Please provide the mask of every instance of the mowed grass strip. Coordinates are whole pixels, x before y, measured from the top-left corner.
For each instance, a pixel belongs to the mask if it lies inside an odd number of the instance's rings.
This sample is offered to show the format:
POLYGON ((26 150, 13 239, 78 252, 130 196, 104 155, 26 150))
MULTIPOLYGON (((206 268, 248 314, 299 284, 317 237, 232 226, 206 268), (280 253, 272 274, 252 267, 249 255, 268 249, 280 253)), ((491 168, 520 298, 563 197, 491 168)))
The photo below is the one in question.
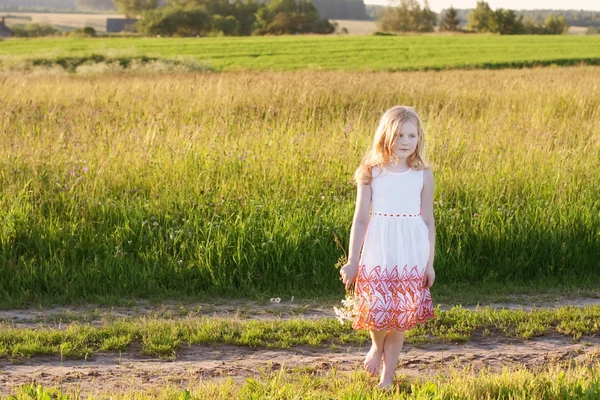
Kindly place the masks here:
MULTIPOLYGON (((0 328, 0 356, 14 358, 56 354, 71 358, 87 358, 99 351, 124 351, 134 342, 140 344, 142 354, 170 358, 176 357, 178 348, 185 345, 217 343, 251 347, 284 348, 301 345, 322 346, 363 345, 369 338, 367 331, 353 331, 348 323, 342 325, 335 319, 298 319, 267 321, 255 320, 250 321, 212 317, 168 320, 143 317, 106 322, 101 326, 73 322, 61 329, 41 326, 34 329, 9 327, 5 325, 0 328)), ((469 311, 458 306, 448 311, 436 310, 436 318, 407 332, 407 342, 468 341, 475 335, 508 337, 528 339, 549 334, 558 334, 578 339, 585 335, 595 335, 600 333, 600 306, 591 306, 586 308, 568 307, 530 311, 484 308, 478 311, 469 311)))
POLYGON ((429 70, 475 68, 515 68, 550 65, 600 64, 600 36, 535 35, 520 36, 472 35, 440 36, 434 35, 392 37, 289 36, 279 37, 206 38, 101 38, 93 39, 57 38, 4 40, 0 46, 0 60, 5 67, 14 66, 20 68, 55 60, 62 65, 96 60, 100 57, 107 57, 107 62, 117 58, 122 60, 144 56, 165 59, 182 59, 193 60, 204 68, 216 71, 264 71, 317 70, 376 71, 429 70))
POLYGON ((468 293, 470 284, 484 290, 495 285, 528 285, 538 288, 597 287, 600 210, 600 171, 597 167, 600 147, 600 68, 593 67, 515 70, 390 73, 315 72, 203 74, 83 77, 10 75, 0 81, 0 298, 3 305, 34 301, 67 303, 82 300, 193 296, 280 298, 345 295, 335 264, 344 251, 335 242, 347 246, 357 193, 350 178, 371 141, 381 113, 394 104, 413 105, 426 123, 428 160, 433 166, 436 185, 434 213, 436 220, 436 285, 464 285, 461 290, 468 293))
POLYGON ((127 389, 116 392, 103 393, 102 397, 83 395, 81 389, 61 389, 32 384, 13 389, 11 399, 22 400, 34 398, 81 399, 109 398, 114 399, 179 399, 184 400, 203 399, 227 400, 232 398, 247 399, 363 399, 367 400, 392 399, 410 399, 461 400, 484 399, 539 400, 597 399, 600 395, 600 364, 592 362, 583 365, 551 367, 533 371, 523 368, 506 368, 499 372, 482 370, 478 372, 447 367, 443 374, 436 376, 408 377, 397 374, 392 391, 384 392, 375 388, 376 380, 363 372, 341 373, 332 368, 324 372, 316 369, 284 368, 274 372, 258 371, 255 378, 247 378, 240 383, 233 378, 219 380, 201 379, 189 383, 185 391, 175 384, 143 390, 127 389))

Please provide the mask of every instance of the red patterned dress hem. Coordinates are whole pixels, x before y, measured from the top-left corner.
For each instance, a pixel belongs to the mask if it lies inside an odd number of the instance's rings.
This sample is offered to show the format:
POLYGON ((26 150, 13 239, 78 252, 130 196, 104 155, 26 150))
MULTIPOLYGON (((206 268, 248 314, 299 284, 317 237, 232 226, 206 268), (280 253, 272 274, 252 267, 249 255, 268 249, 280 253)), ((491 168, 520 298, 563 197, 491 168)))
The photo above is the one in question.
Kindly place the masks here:
POLYGON ((364 265, 359 268, 355 289, 355 294, 359 299, 357 320, 352 323, 352 328, 356 330, 361 329, 368 329, 381 330, 396 329, 400 331, 406 331, 434 317, 434 311, 430 291, 422 287, 423 279, 423 274, 420 274, 418 266, 409 269, 407 265, 403 266, 401 273, 396 265, 390 272, 386 267, 382 270, 380 266, 376 266, 367 275, 364 265))

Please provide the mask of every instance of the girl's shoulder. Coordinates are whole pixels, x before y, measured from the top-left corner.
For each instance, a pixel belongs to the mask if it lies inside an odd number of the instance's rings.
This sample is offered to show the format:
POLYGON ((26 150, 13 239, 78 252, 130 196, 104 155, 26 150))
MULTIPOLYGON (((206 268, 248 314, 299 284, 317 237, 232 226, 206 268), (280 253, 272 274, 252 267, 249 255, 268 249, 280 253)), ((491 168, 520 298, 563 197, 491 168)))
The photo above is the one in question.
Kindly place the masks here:
POLYGON ((380 167, 376 165, 377 166, 373 166, 371 170, 371 178, 374 179, 382 175, 383 171, 384 170, 380 167))

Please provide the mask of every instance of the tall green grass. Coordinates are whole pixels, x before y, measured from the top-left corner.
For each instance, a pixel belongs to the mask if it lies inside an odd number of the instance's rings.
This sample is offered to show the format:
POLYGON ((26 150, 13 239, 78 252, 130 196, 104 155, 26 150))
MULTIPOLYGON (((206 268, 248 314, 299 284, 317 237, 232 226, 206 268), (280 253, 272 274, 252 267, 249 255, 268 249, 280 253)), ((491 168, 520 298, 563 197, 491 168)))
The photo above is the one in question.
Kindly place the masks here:
POLYGON ((488 35, 419 35, 390 37, 365 36, 353 37, 327 36, 216 38, 132 38, 64 39, 50 38, 4 41, 0 49, 0 68, 29 68, 54 62, 71 71, 84 62, 113 61, 123 64, 133 60, 145 62, 150 58, 183 60, 190 67, 221 71, 255 70, 260 71, 319 70, 374 71, 429 70, 484 68, 488 69, 515 68, 549 65, 569 66, 579 64, 600 65, 600 38, 593 36, 541 35, 508 35, 504 36, 488 35))
POLYGON ((115 297, 216 295, 223 296, 317 296, 343 292, 334 263, 343 252, 335 244, 336 235, 346 247, 354 208, 355 190, 350 178, 370 142, 381 112, 395 104, 414 105, 426 123, 429 161, 434 165, 437 236, 436 267, 438 284, 524 284, 570 282, 579 286, 592 285, 598 272, 600 151, 600 69, 592 67, 579 68, 423 73, 254 73, 82 77, 11 75, 0 81, 0 298, 5 303, 45 298, 55 302, 115 297))

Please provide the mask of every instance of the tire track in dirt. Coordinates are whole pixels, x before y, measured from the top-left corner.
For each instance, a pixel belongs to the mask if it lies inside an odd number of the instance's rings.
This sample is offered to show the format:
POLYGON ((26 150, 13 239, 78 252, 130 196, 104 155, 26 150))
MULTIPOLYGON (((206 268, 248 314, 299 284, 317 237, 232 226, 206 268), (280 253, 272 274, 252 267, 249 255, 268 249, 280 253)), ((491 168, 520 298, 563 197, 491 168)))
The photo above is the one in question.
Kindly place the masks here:
MULTIPOLYGON (((139 343, 132 343, 124 353, 98 353, 88 360, 61 360, 59 356, 39 357, 22 360, 0 359, 0 395, 10 394, 11 387, 33 383, 65 389, 80 389, 82 395, 96 395, 143 390, 171 384, 184 388, 193 383, 218 380, 230 377, 241 383, 248 377, 258 378, 281 368, 297 368, 315 374, 324 374, 332 368, 342 373, 362 370, 362 362, 368 350, 368 345, 331 348, 303 346, 285 349, 252 348, 229 345, 196 345, 178 348, 176 359, 171 361, 142 356, 139 343)), ((397 374, 411 376, 445 373, 452 367, 467 367, 475 371, 488 368, 498 372, 504 367, 525 367, 531 369, 541 369, 568 362, 589 363, 600 360, 600 337, 585 337, 578 341, 558 334, 552 334, 528 340, 494 336, 490 337, 473 336, 465 343, 406 344, 400 359, 397 374)), ((170 319, 196 318, 203 315, 244 320, 264 320, 334 318, 332 304, 309 302, 286 302, 272 304, 250 301, 223 301, 218 304, 199 302, 188 303, 168 302, 158 305, 142 301, 126 307, 68 306, 42 309, 0 310, 0 320, 6 325, 21 328, 34 328, 41 325, 63 328, 73 321, 101 325, 111 320, 146 316, 170 319)), ((529 310, 535 308, 554 308, 567 305, 582 307, 600 304, 600 298, 577 298, 541 303, 534 305, 505 303, 491 304, 490 307, 529 310)), ((465 309, 476 310, 477 306, 470 306, 465 309)))
MULTIPOLYGON (((53 328, 74 321, 90 323, 97 325, 107 320, 146 316, 165 318, 178 318, 187 317, 210 316, 241 319, 274 320, 298 318, 334 318, 333 305, 339 306, 339 302, 332 302, 326 305, 314 302, 290 301, 283 301, 279 303, 268 303, 244 300, 229 300, 218 304, 202 302, 191 302, 183 303, 168 301, 158 305, 145 301, 138 301, 129 306, 117 306, 113 307, 89 305, 52 307, 36 309, 22 309, 0 310, 0 321, 16 327, 32 327, 41 323, 54 325, 53 328)), ((600 305, 600 298, 577 298, 573 299, 559 299, 553 302, 521 303, 492 303, 487 306, 497 309, 506 309, 531 311, 532 309, 557 308, 563 306, 583 307, 596 305, 600 305)), ((475 310, 481 306, 463 306, 468 310, 475 310)), ((447 310, 452 307, 448 305, 442 305, 441 310, 447 310)), ((520 300, 529 300, 526 297, 520 300)))
MULTIPOLYGON (((286 368, 297 368, 315 374, 323 374, 332 368, 341 373, 361 370, 368 347, 318 348, 304 346, 287 349, 248 348, 229 345, 197 345, 180 348, 176 360, 171 361, 141 356, 138 345, 134 344, 123 354, 99 353, 89 360, 61 360, 58 356, 34 358, 15 363, 5 360, 0 361, 0 394, 10 394, 10 388, 24 384, 39 383, 49 387, 59 387, 63 389, 79 389, 82 395, 92 394, 96 396, 110 393, 145 390, 169 384, 185 389, 189 384, 231 377, 240 382, 249 377, 259 378, 264 374, 286 368)), ((397 374, 409 376, 433 375, 446 372, 451 368, 470 367, 474 373, 484 368, 499 371, 504 367, 525 367, 534 370, 569 362, 589 364, 600 359, 600 338, 586 337, 577 342, 560 335, 551 335, 527 340, 487 337, 479 337, 465 343, 434 343, 418 345, 406 344, 399 361, 397 374)))

